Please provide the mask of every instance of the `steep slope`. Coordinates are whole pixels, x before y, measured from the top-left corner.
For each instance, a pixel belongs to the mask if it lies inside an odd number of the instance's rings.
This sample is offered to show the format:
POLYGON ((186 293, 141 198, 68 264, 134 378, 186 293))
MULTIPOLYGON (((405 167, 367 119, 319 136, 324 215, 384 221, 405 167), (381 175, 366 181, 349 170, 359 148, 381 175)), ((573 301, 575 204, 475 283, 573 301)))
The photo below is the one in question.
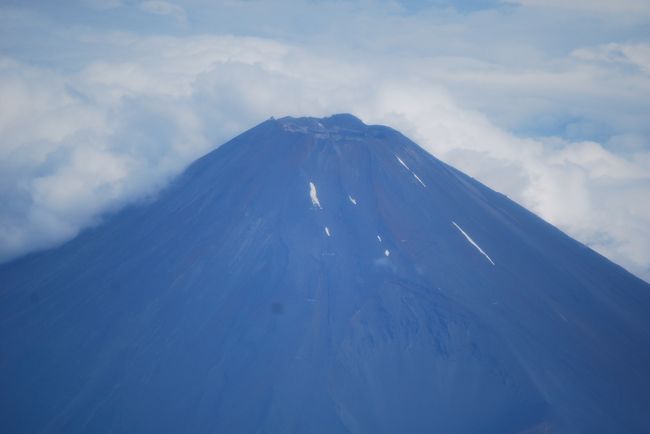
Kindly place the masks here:
POLYGON ((564 234, 506 198, 439 161, 399 133, 384 126, 368 126, 348 114, 323 119, 286 118, 264 122, 195 162, 154 201, 126 209, 60 247, 0 266, 0 424, 7 432, 100 433, 104 432, 155 433, 635 433, 650 432, 650 286, 564 234))

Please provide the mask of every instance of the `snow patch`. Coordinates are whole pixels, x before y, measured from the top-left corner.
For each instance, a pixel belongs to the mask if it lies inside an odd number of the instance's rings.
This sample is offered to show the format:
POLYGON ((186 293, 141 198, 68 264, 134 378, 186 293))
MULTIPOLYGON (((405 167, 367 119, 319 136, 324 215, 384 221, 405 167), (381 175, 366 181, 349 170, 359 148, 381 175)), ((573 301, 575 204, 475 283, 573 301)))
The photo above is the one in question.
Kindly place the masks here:
POLYGON ((426 184, 418 177, 418 175, 413 172, 409 167, 399 156, 395 155, 395 156, 401 165, 408 170, 421 185, 426 188, 426 184))
POLYGON ((413 175, 418 182, 424 187, 426 187, 426 185, 416 174, 412 172, 413 175))
POLYGON ((477 250, 487 258, 490 263, 494 266, 495 264, 489 256, 481 248, 458 224, 456 224, 453 220, 452 223, 464 236, 477 250))
POLYGON ((321 205, 318 198, 317 193, 316 187, 313 182, 309 181, 310 191, 310 197, 312 204, 312 206, 317 207, 320 209, 322 209, 321 205))
POLYGON ((384 254, 386 257, 390 256, 390 252, 387 248, 384 252, 384 254))
POLYGON ((395 155, 395 156, 401 165, 407 169, 407 170, 411 171, 411 170, 406 164, 399 156, 395 155))
POLYGON ((377 238, 379 242, 382 242, 382 239, 380 235, 377 235, 377 238))
POLYGON ((352 204, 357 205, 357 202, 355 198, 354 198, 350 195, 348 195, 349 200, 352 204))
POLYGON ((326 235, 329 237, 331 237, 331 234, 329 228, 326 226, 324 230, 325 230, 326 235))

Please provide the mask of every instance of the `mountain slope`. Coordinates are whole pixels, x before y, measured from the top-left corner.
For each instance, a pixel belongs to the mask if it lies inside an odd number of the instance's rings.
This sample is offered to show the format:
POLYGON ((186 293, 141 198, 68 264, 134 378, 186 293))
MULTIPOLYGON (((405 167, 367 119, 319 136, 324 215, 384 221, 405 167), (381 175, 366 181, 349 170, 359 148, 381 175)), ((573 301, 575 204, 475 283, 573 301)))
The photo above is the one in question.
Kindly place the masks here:
POLYGON ((11 432, 292 433, 511 433, 524 432, 591 433, 649 433, 650 375, 650 286, 564 234, 506 198, 439 161, 399 133, 384 126, 368 126, 348 114, 323 118, 286 118, 264 122, 196 161, 154 201, 127 209, 58 248, 29 256, 0 267, 0 424, 11 432))

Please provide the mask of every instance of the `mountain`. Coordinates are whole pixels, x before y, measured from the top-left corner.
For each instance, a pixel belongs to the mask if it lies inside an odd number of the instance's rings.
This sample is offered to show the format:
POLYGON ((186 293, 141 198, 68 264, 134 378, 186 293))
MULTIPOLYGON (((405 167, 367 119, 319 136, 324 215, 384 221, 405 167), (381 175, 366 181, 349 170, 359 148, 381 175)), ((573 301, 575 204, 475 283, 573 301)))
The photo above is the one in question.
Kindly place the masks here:
POLYGON ((395 130, 384 126, 369 126, 349 114, 322 118, 271 118, 197 160, 154 200, 125 209, 59 247, 27 256, 0 267, 0 426, 5 433, 472 433, 650 433, 650 286, 506 198, 440 161, 395 130))

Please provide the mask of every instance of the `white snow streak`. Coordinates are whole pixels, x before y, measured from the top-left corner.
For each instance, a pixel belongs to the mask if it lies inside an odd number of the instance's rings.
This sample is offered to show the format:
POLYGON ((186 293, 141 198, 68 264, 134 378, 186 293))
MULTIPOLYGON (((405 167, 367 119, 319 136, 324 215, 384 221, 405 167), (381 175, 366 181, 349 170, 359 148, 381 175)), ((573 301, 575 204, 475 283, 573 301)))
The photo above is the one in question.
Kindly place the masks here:
POLYGON ((318 198, 317 193, 316 187, 313 182, 309 181, 310 189, 310 196, 312 204, 315 207, 319 207, 317 208, 322 209, 321 205, 318 198))
POLYGON ((326 226, 324 230, 328 237, 331 237, 331 234, 329 228, 326 226))
POLYGON ((411 171, 411 170, 406 164, 399 156, 395 155, 400 164, 408 170, 411 171))
POLYGON ((350 195, 348 195, 348 197, 351 203, 355 205, 357 205, 357 202, 355 198, 354 198, 350 195))
POLYGON ((387 248, 384 252, 384 254, 386 257, 390 256, 390 252, 387 248))
POLYGON ((426 187, 426 185, 416 174, 412 172, 413 175, 418 182, 424 187, 426 187))
POLYGON ((426 185, 418 176, 418 175, 413 172, 409 167, 399 156, 395 155, 395 156, 401 165, 409 171, 420 184, 424 187, 426 187, 426 185))
POLYGON ((492 260, 481 248, 460 226, 453 221, 452 222, 452 223, 465 237, 479 252, 485 256, 492 265, 496 265, 495 264, 492 260))
POLYGON ((377 235, 377 238, 379 242, 382 242, 382 239, 380 235, 377 235))

